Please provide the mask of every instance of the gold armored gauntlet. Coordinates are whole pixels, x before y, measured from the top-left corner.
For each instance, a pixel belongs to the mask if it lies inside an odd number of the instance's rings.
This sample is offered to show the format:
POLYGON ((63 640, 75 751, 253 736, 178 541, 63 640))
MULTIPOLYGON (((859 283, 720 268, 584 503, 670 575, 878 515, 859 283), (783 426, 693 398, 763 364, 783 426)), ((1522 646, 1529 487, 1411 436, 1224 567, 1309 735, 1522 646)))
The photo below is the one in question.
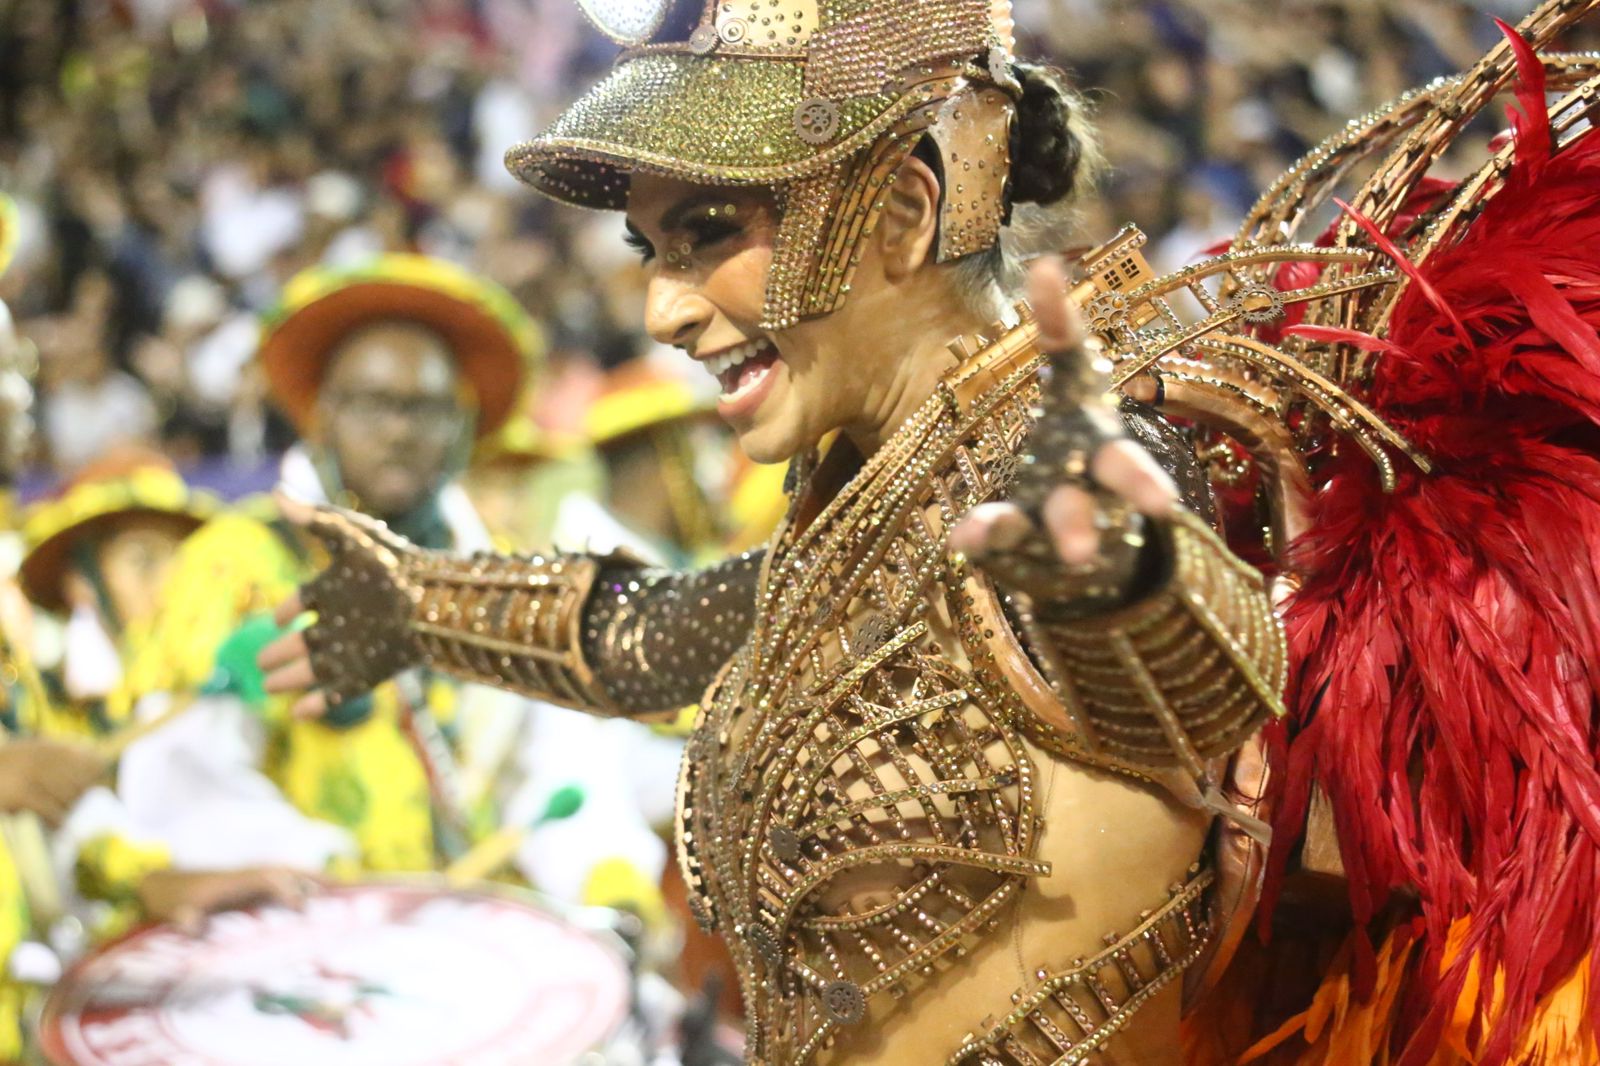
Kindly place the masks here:
POLYGON ((417 553, 404 562, 404 582, 414 591, 411 628, 426 664, 466 680, 483 683, 599 714, 620 714, 603 691, 582 650, 583 612, 602 562, 587 556, 513 557, 484 553, 463 559, 432 553, 417 553))
POLYGON ((1165 540, 1166 578, 1135 602, 1109 612, 1061 617, 1039 604, 1029 627, 1036 653, 1070 713, 1082 723, 1100 752, 1122 761, 1152 768, 1180 766, 1200 781, 1207 781, 1206 762, 1235 750, 1269 717, 1283 714, 1281 695, 1286 679, 1286 646, 1259 573, 1232 555, 1203 520, 1184 510, 1151 532, 1165 540))
POLYGON ((761 554, 746 554, 694 572, 648 569, 624 557, 563 556, 549 559, 480 555, 466 561, 429 554, 407 564, 407 583, 417 590, 412 628, 429 663, 453 674, 603 715, 629 715, 674 710, 695 703, 741 644, 752 625, 761 554))
POLYGON ((650 570, 627 558, 590 556, 512 557, 484 553, 468 558, 420 550, 369 517, 324 506, 311 515, 308 526, 329 551, 330 565, 302 589, 302 603, 320 616, 305 635, 318 685, 332 703, 356 697, 403 669, 422 663, 462 678, 603 715, 635 714, 677 709, 697 701, 750 631, 762 554, 752 552, 694 572, 650 570))
POLYGON ((548 559, 501 557, 485 554, 466 559, 423 551, 367 516, 336 508, 319 507, 308 524, 329 552, 329 565, 301 590, 302 604, 319 615, 305 636, 317 684, 332 704, 355 698, 402 670, 424 663, 461 677, 601 713, 613 710, 585 661, 581 641, 582 611, 601 564, 597 559, 574 557, 548 559))

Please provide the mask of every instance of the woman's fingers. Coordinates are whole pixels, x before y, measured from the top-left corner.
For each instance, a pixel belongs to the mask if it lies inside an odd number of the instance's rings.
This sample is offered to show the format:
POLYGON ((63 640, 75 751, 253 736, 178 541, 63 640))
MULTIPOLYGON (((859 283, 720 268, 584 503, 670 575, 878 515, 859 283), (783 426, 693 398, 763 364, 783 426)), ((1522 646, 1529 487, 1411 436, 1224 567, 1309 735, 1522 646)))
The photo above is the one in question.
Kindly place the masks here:
POLYGON ((1042 509, 1042 518, 1053 547, 1059 558, 1070 566, 1080 566, 1092 563, 1100 552, 1101 535, 1095 520, 1099 510, 1097 502, 1089 492, 1075 485, 1063 485, 1054 489, 1046 499, 1042 509))
POLYGON ((310 656, 309 648, 303 630, 286 634, 265 647, 258 657, 257 663, 264 673, 264 687, 267 692, 273 694, 303 693, 290 710, 294 717, 305 719, 317 719, 326 714, 328 707, 327 695, 315 688, 318 681, 310 656))
POLYGON ((1032 524, 1021 509, 1010 503, 987 503, 974 508, 951 532, 949 543, 952 550, 977 558, 989 553, 1007 551, 1017 548, 1032 531, 1032 524))
POLYGON ((272 694, 282 694, 303 692, 313 687, 317 681, 314 670, 309 658, 302 658, 267 673, 264 680, 265 691, 272 694))
POLYGON ((308 646, 303 632, 297 631, 278 637, 264 647, 258 655, 257 666, 264 671, 271 672, 292 663, 309 658, 308 646))
POLYGON ((1039 330, 1039 345, 1045 352, 1058 353, 1073 351, 1083 343, 1085 335, 1078 309, 1067 296, 1069 281, 1065 267, 1057 257, 1047 256, 1034 261, 1029 267, 1028 296, 1039 330))
POLYGON ((1148 451, 1131 440, 1119 440, 1106 445, 1097 452, 1090 465, 1090 472, 1097 485, 1119 497, 1137 511, 1149 517, 1160 519, 1170 517, 1179 499, 1179 493, 1173 480, 1148 451))
POLYGON ((328 712, 328 705, 326 695, 319 691, 313 691, 300 698, 292 707, 291 714, 296 718, 309 720, 320 719, 328 712))

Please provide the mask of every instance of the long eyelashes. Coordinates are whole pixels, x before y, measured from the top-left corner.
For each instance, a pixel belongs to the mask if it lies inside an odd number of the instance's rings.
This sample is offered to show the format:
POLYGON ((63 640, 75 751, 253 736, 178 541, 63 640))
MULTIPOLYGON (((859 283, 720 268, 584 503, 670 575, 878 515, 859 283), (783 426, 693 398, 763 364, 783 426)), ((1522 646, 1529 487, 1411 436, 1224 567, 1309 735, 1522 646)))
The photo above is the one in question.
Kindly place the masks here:
POLYGON ((653 245, 641 234, 630 227, 625 231, 624 240, 626 245, 638 254, 643 262, 648 263, 655 257, 655 251, 653 245))
POLYGON ((684 270, 689 269, 696 254, 703 251, 713 250, 743 232, 737 224, 708 215, 684 221, 682 227, 685 237, 681 242, 668 249, 664 256, 664 262, 675 269, 684 270))

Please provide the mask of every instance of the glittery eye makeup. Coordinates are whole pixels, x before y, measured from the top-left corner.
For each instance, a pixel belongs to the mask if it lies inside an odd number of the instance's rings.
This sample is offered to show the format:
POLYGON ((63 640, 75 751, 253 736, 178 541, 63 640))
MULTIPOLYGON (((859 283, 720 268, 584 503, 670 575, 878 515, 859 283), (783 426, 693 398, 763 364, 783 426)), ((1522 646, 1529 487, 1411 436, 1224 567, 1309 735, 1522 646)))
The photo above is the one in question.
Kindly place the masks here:
MULTIPOLYGON (((745 234, 749 228, 748 221, 755 213, 718 197, 694 196, 685 199, 663 213, 659 226, 665 247, 660 253, 661 260, 668 265, 681 269, 688 267, 690 258, 699 252, 718 249, 726 243, 745 234)), ((648 264, 657 257, 657 247, 630 221, 626 225, 625 242, 648 264)))
POLYGON ((736 218, 734 205, 727 205, 721 208, 712 207, 701 213, 685 219, 682 224, 682 229, 692 247, 696 251, 716 245, 728 239, 742 234, 743 228, 736 218))

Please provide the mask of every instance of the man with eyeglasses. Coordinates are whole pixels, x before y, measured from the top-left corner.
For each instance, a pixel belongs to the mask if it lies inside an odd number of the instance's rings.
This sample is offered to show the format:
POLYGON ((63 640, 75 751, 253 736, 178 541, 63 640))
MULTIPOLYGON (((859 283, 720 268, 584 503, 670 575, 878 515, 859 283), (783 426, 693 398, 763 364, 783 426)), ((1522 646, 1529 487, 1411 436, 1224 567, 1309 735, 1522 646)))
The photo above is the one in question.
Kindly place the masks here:
MULTIPOLYGON (((163 596, 155 633, 135 668, 134 691, 168 693, 222 690, 124 759, 123 777, 159 776, 246 737, 249 761, 205 770, 210 779, 169 804, 174 835, 217 844, 217 862, 271 864, 344 875, 445 869, 504 827, 536 822, 559 789, 577 787, 583 795, 558 843, 530 839, 514 858, 524 874, 557 897, 659 912, 656 883, 665 860, 664 845, 620 798, 631 793, 625 782, 603 783, 608 760, 598 751, 582 782, 530 775, 529 701, 411 670, 330 719, 299 720, 262 692, 253 652, 272 635, 270 608, 322 564, 319 547, 283 520, 276 501, 257 498, 214 520, 186 541, 163 596), (233 827, 259 825, 265 830, 243 835, 233 827)), ((492 548, 491 537, 457 481, 477 441, 500 428, 515 411, 543 348, 536 324, 504 289, 445 262, 412 255, 387 255, 353 269, 315 269, 290 280, 279 307, 267 316, 258 359, 270 396, 296 427, 302 440, 282 460, 281 489, 300 500, 337 503, 376 517, 424 544, 463 555, 492 548)))

